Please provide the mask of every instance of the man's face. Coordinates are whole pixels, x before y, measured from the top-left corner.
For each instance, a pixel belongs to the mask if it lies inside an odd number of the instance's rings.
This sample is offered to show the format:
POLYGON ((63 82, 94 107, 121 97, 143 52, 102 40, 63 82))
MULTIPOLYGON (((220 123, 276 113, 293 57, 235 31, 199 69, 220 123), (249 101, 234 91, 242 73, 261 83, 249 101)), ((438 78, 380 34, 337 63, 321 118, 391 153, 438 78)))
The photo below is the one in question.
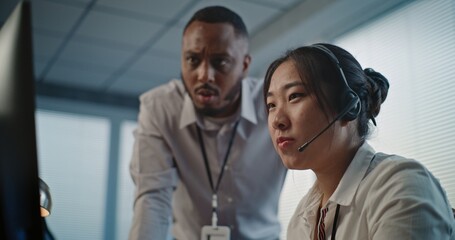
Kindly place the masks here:
POLYGON ((246 75, 250 60, 248 53, 248 43, 246 38, 236 35, 233 27, 227 23, 208 23, 196 21, 189 25, 184 33, 182 43, 181 69, 183 81, 197 111, 205 115, 213 117, 221 117, 228 116, 234 113, 238 107, 240 102, 241 82, 246 75))

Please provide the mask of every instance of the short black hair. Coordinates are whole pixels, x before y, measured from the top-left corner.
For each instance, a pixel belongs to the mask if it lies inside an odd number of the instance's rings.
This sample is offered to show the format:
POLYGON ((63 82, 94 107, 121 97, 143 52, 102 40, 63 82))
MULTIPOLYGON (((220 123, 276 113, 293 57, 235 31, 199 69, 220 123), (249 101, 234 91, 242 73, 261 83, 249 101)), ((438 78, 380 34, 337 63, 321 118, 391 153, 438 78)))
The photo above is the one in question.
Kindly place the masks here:
POLYGON ((184 28, 184 32, 193 21, 199 21, 209 23, 227 23, 233 26, 236 33, 248 39, 248 32, 243 20, 238 14, 227 8, 222 6, 210 6, 201 9, 196 12, 187 23, 184 28))

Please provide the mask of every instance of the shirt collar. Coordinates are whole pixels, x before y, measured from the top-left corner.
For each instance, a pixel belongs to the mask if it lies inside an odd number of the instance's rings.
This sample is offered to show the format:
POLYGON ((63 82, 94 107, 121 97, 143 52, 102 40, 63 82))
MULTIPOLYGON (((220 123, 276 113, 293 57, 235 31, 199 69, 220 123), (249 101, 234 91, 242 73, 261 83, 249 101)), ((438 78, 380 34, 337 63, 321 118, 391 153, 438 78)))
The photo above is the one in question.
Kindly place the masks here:
MULTIPOLYGON (((365 142, 359 149, 350 164, 342 178, 337 188, 328 201, 328 205, 331 202, 345 206, 349 205, 352 203, 355 194, 362 180, 365 176, 375 153, 374 149, 369 144, 365 142)), ((300 210, 298 214, 309 221, 317 216, 317 212, 322 196, 322 192, 320 191, 316 181, 313 186, 309 191, 307 200, 301 205, 304 206, 300 210)))
POLYGON ((191 98, 187 92, 186 93, 185 91, 184 96, 182 111, 180 118, 180 122, 179 126, 181 130, 182 129, 193 123, 195 123, 197 121, 196 112, 194 108, 193 102, 192 102, 191 98))
POLYGON ((359 186, 366 174, 370 164, 375 154, 375 150, 367 143, 365 142, 358 150, 356 154, 350 164, 343 176, 337 188, 329 200, 338 204, 346 206, 351 204, 353 200, 359 186))
POLYGON ((254 124, 257 124, 257 114, 256 110, 254 106, 253 93, 252 93, 250 88, 248 85, 247 81, 243 80, 245 81, 242 81, 242 86, 241 107, 241 117, 245 119, 254 124))
POLYGON ((309 191, 307 200, 303 203, 302 204, 303 208, 301 208, 299 213, 298 214, 304 217, 307 221, 312 222, 310 221, 312 218, 316 218, 317 214, 317 211, 322 197, 322 193, 319 189, 319 188, 316 181, 309 191))
MULTIPOLYGON (((257 124, 257 114, 254 106, 253 95, 247 83, 247 81, 243 80, 242 83, 241 108, 241 118, 245 119, 253 124, 257 124)), ((180 123, 179 125, 180 129, 187 127, 187 126, 196 122, 199 124, 203 124, 199 121, 198 122, 197 114, 190 96, 186 91, 184 97, 182 111, 180 118, 180 123)), ((247 134, 243 128, 239 125, 240 135, 245 138, 247 134)))

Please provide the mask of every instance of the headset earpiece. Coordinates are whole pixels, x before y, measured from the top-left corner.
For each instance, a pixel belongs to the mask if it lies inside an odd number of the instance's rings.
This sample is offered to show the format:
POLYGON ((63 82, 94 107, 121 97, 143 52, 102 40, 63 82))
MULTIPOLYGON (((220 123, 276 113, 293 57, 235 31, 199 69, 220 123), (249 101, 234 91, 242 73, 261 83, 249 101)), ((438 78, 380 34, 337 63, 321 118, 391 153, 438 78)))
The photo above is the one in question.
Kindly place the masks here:
POLYGON ((347 108, 348 106, 348 110, 343 115, 341 118, 343 120, 350 121, 355 120, 358 116, 360 112, 361 108, 361 103, 360 105, 359 97, 351 90, 352 91, 348 91, 345 95, 346 100, 344 102, 348 103, 347 108))
POLYGON ((329 58, 336 66, 339 70, 341 77, 344 82, 345 92, 342 97, 341 97, 345 107, 343 109, 339 114, 341 120, 351 121, 357 118, 361 110, 361 104, 360 99, 356 93, 352 90, 348 84, 343 71, 339 62, 335 55, 326 47, 320 44, 315 44, 310 46, 319 50, 329 57, 329 58))

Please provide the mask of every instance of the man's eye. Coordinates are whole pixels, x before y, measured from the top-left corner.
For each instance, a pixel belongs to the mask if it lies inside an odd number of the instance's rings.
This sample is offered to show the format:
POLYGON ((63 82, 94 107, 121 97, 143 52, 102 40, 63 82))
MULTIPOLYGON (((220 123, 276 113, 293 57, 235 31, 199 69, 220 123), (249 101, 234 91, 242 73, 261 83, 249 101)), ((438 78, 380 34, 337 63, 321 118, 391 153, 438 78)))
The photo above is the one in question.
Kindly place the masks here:
POLYGON ((275 107, 276 106, 272 103, 269 103, 265 106, 267 106, 267 110, 269 110, 275 107))
POLYGON ((216 61, 217 65, 226 65, 227 64, 227 60, 225 59, 217 59, 216 61))
POLYGON ((188 63, 191 65, 197 65, 199 63, 199 59, 193 56, 190 56, 186 57, 187 64, 188 63))
POLYGON ((229 62, 229 60, 225 58, 217 58, 212 61, 213 66, 216 68, 223 68, 227 66, 229 62))

